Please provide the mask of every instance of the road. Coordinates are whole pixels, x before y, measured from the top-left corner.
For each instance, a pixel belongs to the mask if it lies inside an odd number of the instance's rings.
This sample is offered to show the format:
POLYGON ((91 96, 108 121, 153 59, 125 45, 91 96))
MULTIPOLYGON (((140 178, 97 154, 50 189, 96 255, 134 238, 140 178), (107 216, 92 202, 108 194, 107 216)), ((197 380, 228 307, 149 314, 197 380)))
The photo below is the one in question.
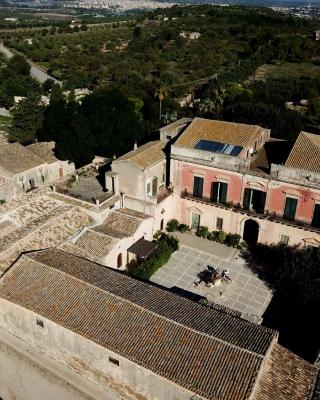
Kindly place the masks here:
MULTIPOLYGON (((30 75, 41 83, 45 82, 47 79, 51 79, 55 81, 57 83, 61 85, 62 85, 62 82, 57 80, 51 76, 42 68, 36 64, 29 60, 27 60, 31 68, 30 71, 30 75)), ((11 50, 6 47, 1 43, 0 44, 0 52, 5 55, 4 56, 8 58, 12 58, 14 54, 11 50)))

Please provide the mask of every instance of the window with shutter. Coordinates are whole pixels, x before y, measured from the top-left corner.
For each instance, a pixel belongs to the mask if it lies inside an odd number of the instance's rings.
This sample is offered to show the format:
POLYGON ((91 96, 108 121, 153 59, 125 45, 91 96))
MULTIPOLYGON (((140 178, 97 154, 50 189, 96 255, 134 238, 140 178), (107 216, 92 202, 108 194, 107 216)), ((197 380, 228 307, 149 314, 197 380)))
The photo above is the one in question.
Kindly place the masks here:
POLYGON ((202 198, 203 190, 203 179, 204 178, 195 176, 194 179, 193 196, 200 198, 202 198))
POLYGON ((284 210, 283 217, 290 220, 294 220, 295 218, 296 209, 297 205, 297 199, 286 197, 285 205, 284 210))
POLYGON ((220 184, 219 199, 220 203, 226 204, 227 200, 227 196, 228 184, 226 183, 221 182, 220 184))
POLYGON ((227 198, 228 184, 223 182, 213 182, 211 185, 211 195, 210 200, 213 202, 219 202, 224 204, 227 202, 227 198))
POLYGON ((159 178, 155 177, 152 182, 152 196, 155 196, 157 194, 158 184, 158 179, 159 178))
POLYGON ((211 185, 211 199, 209 199, 213 202, 218 202, 219 183, 217 182, 213 182, 211 185))
POLYGON ((320 204, 315 204, 315 206, 312 221, 311 225, 314 227, 319 228, 320 228, 320 204))

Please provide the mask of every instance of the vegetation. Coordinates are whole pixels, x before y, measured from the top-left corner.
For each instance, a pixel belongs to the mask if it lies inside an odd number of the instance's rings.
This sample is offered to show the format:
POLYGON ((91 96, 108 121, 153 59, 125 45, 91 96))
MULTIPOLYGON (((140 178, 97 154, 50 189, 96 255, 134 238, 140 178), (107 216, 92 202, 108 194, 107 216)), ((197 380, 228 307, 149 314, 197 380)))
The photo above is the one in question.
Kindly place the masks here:
POLYGON ((109 158, 126 153, 132 148, 135 141, 140 139, 143 133, 140 122, 134 102, 130 100, 119 91, 115 89, 100 89, 84 99, 81 104, 66 100, 57 92, 44 113, 43 127, 37 131, 37 140, 42 141, 56 141, 55 153, 58 158, 73 161, 78 166, 90 163, 95 155, 99 155, 109 158))
POLYGON ((154 251, 149 259, 141 263, 132 273, 133 276, 143 279, 148 279, 170 259, 171 254, 175 251, 177 251, 179 247, 179 243, 177 239, 172 236, 162 235, 158 241, 158 245, 155 251, 154 251))
MULTIPOLYGON (((56 155, 63 158, 67 157, 78 166, 90 161, 94 154, 110 157, 121 154, 131 149, 135 139, 142 143, 148 141, 161 125, 183 116, 199 116, 252 124, 259 124, 272 130, 272 136, 293 141, 301 129, 320 133, 320 82, 319 69, 320 43, 312 40, 312 34, 316 26, 315 22, 284 16, 267 9, 243 7, 219 7, 203 5, 185 7, 175 6, 165 11, 166 19, 163 10, 139 15, 123 24, 117 22, 107 25, 99 25, 86 30, 73 30, 64 23, 48 31, 38 30, 3 32, 5 44, 19 51, 48 69, 49 73, 63 81, 63 88, 70 91, 69 99, 65 99, 59 87, 49 80, 41 86, 29 77, 29 66, 21 56, 16 56, 0 69, 0 105, 9 108, 14 105, 13 96, 34 97, 41 94, 51 95, 50 105, 44 110, 43 123, 36 135, 38 140, 53 140, 57 142, 56 155), (262 65, 271 65, 289 72, 292 64, 293 75, 271 73, 262 80, 254 79, 262 65), (75 102, 74 88, 89 87, 93 92, 79 104, 75 102), (178 100, 190 93, 195 100, 193 107, 179 107, 178 100), (287 102, 298 104, 301 99, 308 99, 308 104, 303 107, 288 107, 287 102), (201 36, 194 38, 189 36, 189 32, 198 32, 201 36), (307 66, 312 73, 305 74, 302 66, 307 66)), ((25 113, 16 111, 16 116, 11 138, 26 144, 35 139, 34 132, 27 132, 25 139, 13 131, 30 124, 30 117, 25 113), (27 121, 16 121, 25 116, 27 121)))
POLYGON ((5 44, 22 52, 28 57, 41 64, 55 77, 64 81, 65 88, 88 87, 92 89, 107 85, 121 90, 126 97, 138 99, 141 103, 141 116, 149 132, 159 128, 159 113, 162 120, 168 122, 182 115, 196 115, 242 122, 257 123, 272 129, 273 136, 294 139, 300 129, 309 127, 316 129, 319 118, 311 110, 305 115, 286 108, 286 101, 293 101, 297 98, 315 99, 319 94, 319 75, 300 73, 297 66, 304 65, 317 69, 320 52, 320 44, 312 40, 312 33, 317 27, 315 22, 284 16, 267 9, 243 7, 217 7, 202 5, 185 7, 175 6, 165 11, 166 20, 163 16, 164 10, 138 15, 126 24, 99 25, 86 31, 68 29, 63 25, 48 32, 36 30, 28 32, 15 32, 5 37, 5 44), (294 83, 290 77, 272 76, 265 82, 256 82, 252 79, 258 67, 272 62, 276 65, 295 65, 294 83), (176 100, 189 93, 200 99, 197 108, 181 110, 176 100), (189 32, 199 32, 200 38, 190 38, 189 32), (277 100, 277 90, 284 92, 277 100), (313 92, 306 89, 314 86, 313 92))
POLYGON ((19 142, 22 144, 27 145, 34 142, 36 138, 36 132, 42 127, 43 117, 43 107, 40 103, 40 96, 31 96, 22 100, 13 108, 11 126, 10 124, 8 139, 13 142, 19 142))
POLYGON ((320 332, 319 325, 315 323, 315 316, 318 315, 320 304, 320 249, 311 247, 302 248, 296 247, 287 247, 283 245, 278 245, 270 246, 259 244, 251 250, 251 261, 252 265, 262 265, 263 269, 266 273, 265 278, 267 282, 274 291, 274 299, 270 319, 267 311, 265 318, 265 323, 274 328, 280 331, 280 342, 305 358, 314 361, 318 351, 320 332), (277 307, 278 319, 274 319, 275 311, 275 307, 277 307))
POLYGON ((29 76, 30 67, 23 56, 19 55, 16 55, 0 68, 0 107, 11 108, 14 104, 14 96, 19 96, 23 97, 32 96, 36 94, 40 95, 41 91, 41 87, 39 83, 29 76))

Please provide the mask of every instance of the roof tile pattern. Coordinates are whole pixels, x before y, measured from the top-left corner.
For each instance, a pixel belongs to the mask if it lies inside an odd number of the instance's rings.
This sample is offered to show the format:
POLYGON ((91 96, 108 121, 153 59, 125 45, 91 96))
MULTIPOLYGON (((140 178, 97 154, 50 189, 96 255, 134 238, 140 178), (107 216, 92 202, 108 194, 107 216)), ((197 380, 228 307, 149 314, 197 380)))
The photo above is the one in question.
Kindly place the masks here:
POLYGON ((38 142, 27 146, 27 149, 33 152, 37 157, 46 162, 49 164, 58 161, 54 154, 55 142, 51 141, 52 142, 38 142))
POLYGON ((259 131, 264 130, 260 126, 241 124, 237 123, 214 120, 195 118, 183 133, 177 141, 175 145, 190 148, 194 148, 197 143, 201 140, 208 140, 213 141, 245 147, 247 147, 251 145, 259 131))
MULTIPOLYGON (((78 279, 77 268, 88 276, 93 275, 102 284, 110 278, 108 269, 53 249, 42 252, 22 256, 3 278, 0 287, 0 296, 5 299, 35 312, 87 338, 164 377, 191 391, 211 400, 236 400, 248 399, 263 359, 261 355, 247 350, 193 329, 186 325, 158 314, 148 308, 146 303, 144 307, 122 297, 120 293, 115 294, 78 279), (51 268, 44 264, 46 259, 51 261, 51 268), (64 266, 66 258, 69 264, 64 266)), ((199 311, 203 310, 213 312, 210 308, 199 305, 199 311)), ((225 329, 232 330, 226 322, 225 329)), ((233 318, 228 314, 229 322, 233 318)), ((125 276, 126 281, 132 279, 125 276)), ((240 319, 234 318, 239 324, 240 319)), ((262 333, 264 328, 259 327, 262 333)))
POLYGON ((66 240, 85 226, 91 225, 94 221, 79 208, 71 208, 67 206, 59 206, 50 213, 41 216, 23 227, 18 228, 2 238, 0 246, 0 277, 4 272, 17 258, 22 252, 41 249, 53 246, 57 246, 66 240))
POLYGON ((292 149, 285 164, 286 167, 301 169, 310 171, 320 173, 320 135, 313 134, 305 132, 301 132, 292 149))
POLYGON ((101 263, 108 254, 116 245, 120 240, 97 232, 87 229, 75 242, 71 241, 66 242, 59 246, 60 249, 69 253, 82 257, 86 258, 92 261, 101 263))
POLYGON ((265 367, 265 370, 259 383, 254 398, 256 400, 307 400, 310 393, 315 382, 315 368, 310 364, 276 343, 273 347, 269 358, 265 367))
POLYGON ((166 159, 166 156, 163 150, 166 144, 165 142, 159 140, 157 141, 153 141, 149 142, 126 154, 118 158, 115 162, 120 161, 126 160, 131 162, 139 167, 149 167, 156 163, 166 159))
POLYGON ((125 211, 128 209, 123 209, 120 211, 114 211, 110 213, 102 224, 92 229, 97 232, 99 232, 105 235, 121 239, 122 238, 131 236, 135 233, 142 223, 147 217, 144 213, 142 218, 138 213, 125 211))
POLYGON ((274 331, 235 317, 226 312, 201 305, 176 295, 166 290, 132 278, 113 270, 91 262, 87 260, 68 255, 58 250, 51 249, 49 250, 30 254, 29 257, 53 268, 57 268, 65 273, 122 298, 146 308, 169 319, 173 319, 196 330, 212 335, 241 347, 262 355, 266 353, 271 341, 277 335, 274 331))
POLYGON ((9 144, 0 146, 0 170, 1 168, 12 176, 19 173, 39 166, 46 163, 38 157, 31 151, 27 148, 18 143, 11 143, 9 144))

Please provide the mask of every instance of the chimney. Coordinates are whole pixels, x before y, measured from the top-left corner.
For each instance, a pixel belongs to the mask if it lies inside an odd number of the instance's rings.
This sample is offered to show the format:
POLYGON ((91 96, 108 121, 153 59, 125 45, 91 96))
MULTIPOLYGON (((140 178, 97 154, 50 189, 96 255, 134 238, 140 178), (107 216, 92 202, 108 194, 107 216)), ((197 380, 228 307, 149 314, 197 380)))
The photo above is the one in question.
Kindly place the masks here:
POLYGON ((138 147, 137 142, 138 141, 135 141, 134 146, 134 150, 137 150, 138 147))

